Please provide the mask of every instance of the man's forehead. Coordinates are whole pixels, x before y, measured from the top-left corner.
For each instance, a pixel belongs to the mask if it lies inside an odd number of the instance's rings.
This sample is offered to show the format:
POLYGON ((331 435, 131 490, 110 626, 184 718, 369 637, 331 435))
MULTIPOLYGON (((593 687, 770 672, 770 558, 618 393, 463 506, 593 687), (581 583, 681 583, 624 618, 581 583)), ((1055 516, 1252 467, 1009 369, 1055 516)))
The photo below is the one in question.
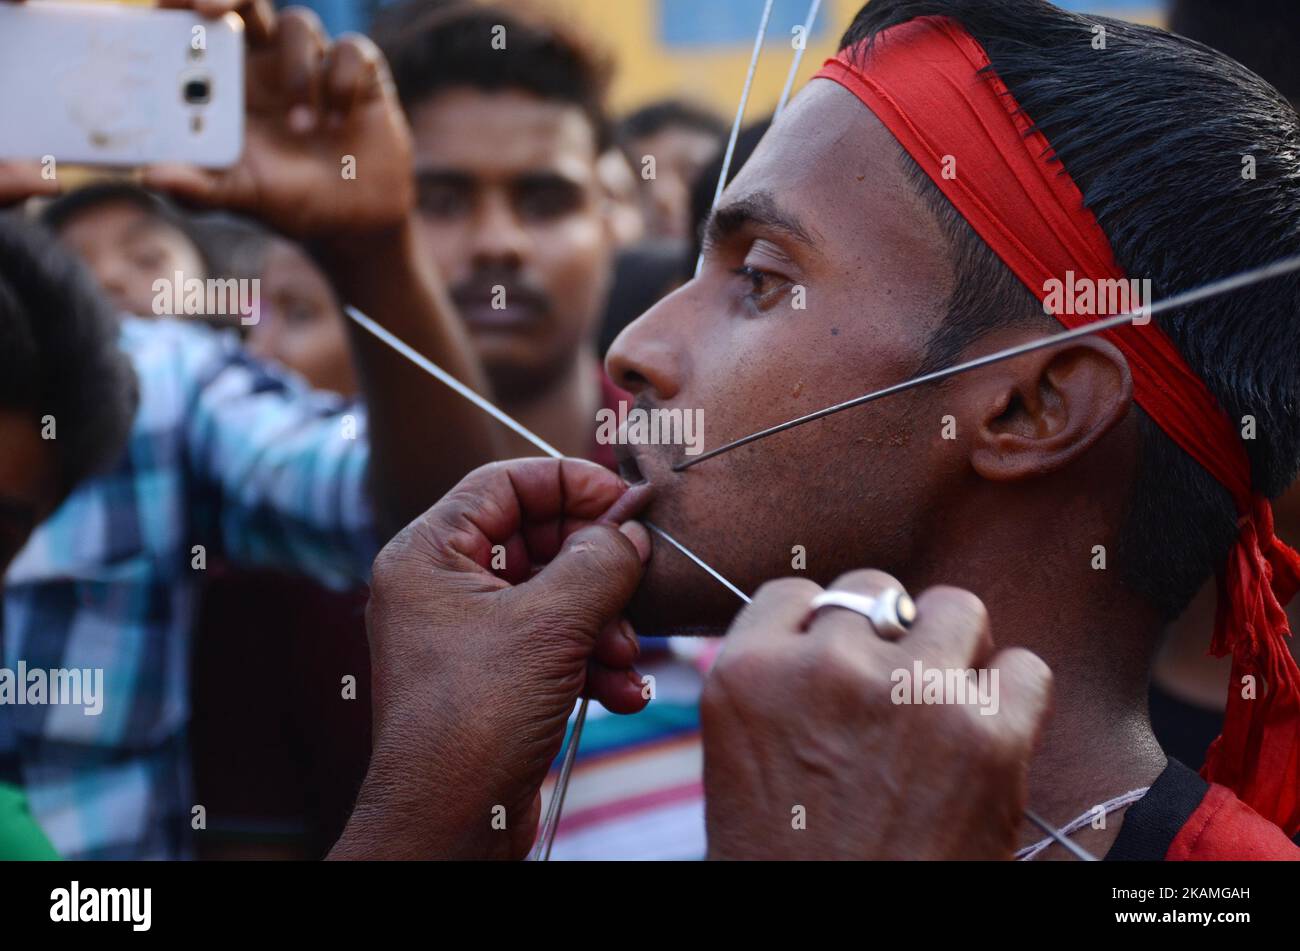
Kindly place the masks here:
POLYGON ((545 100, 518 89, 490 91, 459 87, 441 92, 412 108, 410 117, 415 141, 417 171, 453 171, 488 176, 509 175, 545 170, 579 180, 592 176, 597 156, 595 134, 585 113, 575 104, 545 100))
POLYGON ((921 210, 902 163, 902 150, 881 122, 851 93, 829 80, 815 80, 801 92, 762 139, 754 153, 724 193, 718 211, 762 203, 819 238, 844 237, 854 233, 867 240, 876 225, 912 216, 921 210))

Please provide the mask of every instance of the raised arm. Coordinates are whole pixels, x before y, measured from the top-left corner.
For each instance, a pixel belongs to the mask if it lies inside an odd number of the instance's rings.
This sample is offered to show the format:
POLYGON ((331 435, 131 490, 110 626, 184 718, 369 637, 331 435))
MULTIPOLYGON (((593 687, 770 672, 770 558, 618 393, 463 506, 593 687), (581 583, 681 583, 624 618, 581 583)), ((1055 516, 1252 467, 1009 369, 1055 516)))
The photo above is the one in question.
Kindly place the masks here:
MULTIPOLYGON (((481 392, 487 386, 470 345, 449 304, 430 256, 421 250, 412 220, 414 206, 410 135, 383 57, 367 38, 354 34, 330 43, 314 13, 298 7, 276 15, 264 0, 205 0, 198 9, 211 16, 234 8, 248 23, 248 120, 244 155, 237 166, 217 173, 186 166, 157 166, 147 171, 145 183, 193 203, 246 212, 316 249, 342 297, 449 372, 481 392)), ((354 351, 370 416, 371 482, 379 509, 390 532, 425 509, 470 470, 498 455, 496 425, 452 392, 355 327, 354 351)))

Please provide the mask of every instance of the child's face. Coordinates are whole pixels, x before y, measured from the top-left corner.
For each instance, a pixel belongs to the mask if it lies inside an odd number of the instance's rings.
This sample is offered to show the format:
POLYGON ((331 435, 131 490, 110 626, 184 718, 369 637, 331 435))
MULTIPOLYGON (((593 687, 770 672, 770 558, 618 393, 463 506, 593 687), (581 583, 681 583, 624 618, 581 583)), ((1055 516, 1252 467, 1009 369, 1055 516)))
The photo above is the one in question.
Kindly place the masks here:
POLYGON ((306 254, 288 242, 277 240, 272 242, 262 262, 259 319, 250 329, 246 344, 249 351, 260 358, 274 360, 302 374, 312 386, 350 396, 355 394, 357 387, 347 336, 345 320, 327 280, 306 254))
POLYGON ((198 249, 184 233, 145 210, 125 201, 106 203, 77 214, 59 232, 60 239, 86 263, 109 298, 118 309, 143 317, 162 316, 170 312, 170 306, 159 312, 155 307, 155 300, 171 301, 172 295, 158 295, 153 283, 161 278, 173 283, 179 271, 183 280, 207 278, 206 269, 198 249))

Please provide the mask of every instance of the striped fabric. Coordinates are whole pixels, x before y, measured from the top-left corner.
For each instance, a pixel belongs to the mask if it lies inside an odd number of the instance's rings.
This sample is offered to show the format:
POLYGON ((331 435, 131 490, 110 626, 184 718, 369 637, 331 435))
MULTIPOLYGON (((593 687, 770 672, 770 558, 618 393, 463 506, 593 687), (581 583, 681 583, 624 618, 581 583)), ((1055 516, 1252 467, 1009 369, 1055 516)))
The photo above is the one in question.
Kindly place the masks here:
POLYGON ((132 359, 141 389, 141 404, 124 458, 111 473, 82 485, 34 535, 11 567, 4 596, 3 657, 6 668, 103 668, 103 714, 86 717, 78 706, 14 706, 0 710, 0 779, 23 785, 33 813, 61 854, 69 858, 160 859, 186 856, 193 808, 186 743, 192 615, 203 571, 194 568, 194 545, 204 545, 206 560, 295 570, 333 587, 365 581, 378 546, 365 484, 369 455, 363 412, 247 357, 234 338, 191 323, 124 319, 120 345, 132 359))
MULTIPOLYGON (((637 669, 655 677, 655 695, 643 712, 628 716, 612 715, 593 703, 584 731, 552 853, 553 860, 700 860, 705 856, 701 742, 699 728, 699 696, 703 678, 695 663, 681 651, 661 646, 657 652, 647 647, 637 669)), ((549 801, 555 778, 554 770, 543 791, 543 810, 549 801)))

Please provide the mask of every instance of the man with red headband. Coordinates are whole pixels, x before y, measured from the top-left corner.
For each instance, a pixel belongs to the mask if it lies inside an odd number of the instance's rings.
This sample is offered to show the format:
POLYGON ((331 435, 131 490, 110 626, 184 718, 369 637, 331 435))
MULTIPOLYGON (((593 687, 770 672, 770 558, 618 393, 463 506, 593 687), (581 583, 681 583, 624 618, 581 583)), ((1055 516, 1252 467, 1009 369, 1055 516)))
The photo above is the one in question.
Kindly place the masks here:
MULTIPOLYGON (((647 515, 756 599, 735 621, 735 597, 663 544, 649 558, 643 533, 592 526, 560 544, 618 493, 548 469, 478 472, 400 537, 378 561, 370 616, 377 660, 376 760, 339 855, 379 855, 403 828, 408 854, 520 855, 537 823, 536 786, 560 743, 569 703, 584 688, 617 710, 637 709, 622 611, 642 633, 730 633, 707 684, 703 705, 708 851, 715 857, 1067 857, 1020 814, 1025 807, 1094 855, 1115 859, 1296 859, 1300 814, 1300 676, 1285 646, 1284 604, 1300 580, 1300 558, 1273 537, 1268 499, 1293 481, 1300 455, 1300 283, 1293 274, 1204 303, 1030 353, 800 426, 675 473, 680 449, 640 446, 624 474, 650 483, 647 515), (1221 578, 1214 652, 1233 655, 1232 700, 1202 777, 1164 756, 1151 733, 1146 704, 1149 665, 1163 629, 1209 576, 1221 578), (496 542, 554 564, 492 578, 486 554, 496 542), (911 631, 869 606, 900 586, 921 594, 911 631), (971 667, 989 673, 982 709, 946 693, 971 667), (410 830, 421 796, 455 807, 440 828, 410 830), (455 697, 496 697, 473 731, 460 728, 455 697), (489 832, 495 807, 512 833, 489 832)), ((1300 121, 1274 89, 1222 55, 1155 29, 1066 13, 1040 0, 874 0, 851 25, 839 53, 792 103, 727 190, 709 225, 702 273, 627 328, 608 355, 609 372, 647 408, 703 408, 714 445, 932 370, 1098 319, 1118 282, 1146 282, 1157 299, 1300 251, 1300 121)))

